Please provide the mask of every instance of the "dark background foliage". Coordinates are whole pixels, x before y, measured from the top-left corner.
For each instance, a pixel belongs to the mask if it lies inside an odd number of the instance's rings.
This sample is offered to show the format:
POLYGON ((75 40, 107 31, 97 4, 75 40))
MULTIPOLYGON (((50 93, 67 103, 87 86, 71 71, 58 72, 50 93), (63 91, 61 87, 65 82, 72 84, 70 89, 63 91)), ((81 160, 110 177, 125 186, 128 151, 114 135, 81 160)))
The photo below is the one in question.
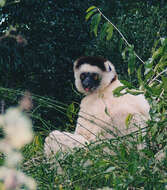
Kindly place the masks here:
MULTIPOLYGON (((125 47, 118 33, 114 32, 112 39, 109 41, 101 41, 98 36, 96 39, 90 32, 89 25, 85 20, 85 10, 92 5, 98 6, 102 11, 120 30, 134 47, 135 51, 145 60, 149 58, 153 44, 155 39, 166 35, 167 18, 166 14, 167 10, 167 4, 163 1, 154 0, 150 1, 138 0, 134 1, 130 0, 129 1, 113 0, 115 1, 101 0, 97 1, 93 0, 85 0, 79 1, 73 0, 69 1, 61 0, 23 0, 18 3, 14 3, 8 0, 5 6, 0 9, 1 15, 0 19, 7 18, 2 23, 0 29, 1 38, 0 45, 0 82, 3 87, 25 90, 25 89, 37 94, 44 96, 48 96, 66 104, 79 99, 78 95, 72 90, 74 82, 73 73, 72 69, 74 60, 80 56, 85 55, 101 55, 111 60, 115 65, 118 71, 120 78, 136 81, 132 75, 129 79, 127 72, 127 66, 126 61, 123 61, 121 53, 125 47), (10 25, 14 27, 18 30, 12 34, 17 37, 4 37, 5 32, 10 25), (17 40, 18 35, 21 35, 22 41, 17 40)), ((53 117, 53 114, 47 113, 47 117, 53 117)), ((137 60, 136 67, 141 64, 137 60)), ((58 116, 54 114, 54 119, 58 116)))

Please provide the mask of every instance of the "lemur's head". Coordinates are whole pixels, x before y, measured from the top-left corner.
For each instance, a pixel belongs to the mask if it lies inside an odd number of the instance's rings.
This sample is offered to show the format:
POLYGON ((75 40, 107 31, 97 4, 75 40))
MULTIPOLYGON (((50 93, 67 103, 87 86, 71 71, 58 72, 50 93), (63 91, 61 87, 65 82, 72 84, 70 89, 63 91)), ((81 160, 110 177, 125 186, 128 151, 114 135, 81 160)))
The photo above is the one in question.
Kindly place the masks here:
POLYGON ((78 91, 85 94, 89 94, 103 89, 106 87, 117 78, 117 75, 114 67, 112 63, 108 60, 102 57, 92 56, 84 56, 86 57, 81 57, 77 59, 74 63, 74 70, 75 84, 78 91))

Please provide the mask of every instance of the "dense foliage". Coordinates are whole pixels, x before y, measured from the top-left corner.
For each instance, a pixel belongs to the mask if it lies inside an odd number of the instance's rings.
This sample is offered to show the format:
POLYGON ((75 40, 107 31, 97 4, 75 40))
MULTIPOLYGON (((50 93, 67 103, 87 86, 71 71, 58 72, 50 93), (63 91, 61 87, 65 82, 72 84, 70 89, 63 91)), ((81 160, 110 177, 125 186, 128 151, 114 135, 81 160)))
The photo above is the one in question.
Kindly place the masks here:
POLYGON ((9 75, 12 79, 2 74, 4 85, 6 87, 25 88, 30 90, 39 94, 53 96, 60 100, 68 100, 72 98, 71 84, 73 78, 72 69, 72 63, 78 56, 83 55, 88 41, 90 39, 86 23, 84 23, 84 14, 85 10, 90 4, 90 2, 80 2, 72 1, 68 3, 65 1, 59 1, 25 0, 18 3, 7 3, 5 7, 2 8, 1 13, 6 19, 1 25, 1 34, 11 25, 17 28, 17 34, 23 35, 27 41, 27 45, 17 49, 23 44, 16 43, 14 39, 2 39, 2 49, 6 48, 3 52, 2 50, 0 55, 6 57, 1 60, 1 65, 4 65, 2 71, 9 75))
POLYGON ((14 26, 17 30, 15 35, 21 34, 27 40, 27 44, 23 48, 23 44, 17 41, 13 38, 5 38, 1 39, 0 51, 1 59, 1 84, 5 87, 28 89, 33 92, 43 95, 53 96, 60 101, 70 102, 75 94, 70 90, 73 82, 72 64, 75 59, 79 56, 87 54, 98 55, 102 55, 110 59, 116 66, 120 74, 126 73, 127 68, 127 64, 123 62, 121 55, 122 51, 120 47, 121 41, 120 37, 115 33, 110 41, 99 40, 99 38, 95 39, 90 34, 88 26, 85 20, 85 12, 88 7, 92 5, 99 6, 103 11, 128 39, 130 44, 134 45, 135 49, 140 56, 145 60, 150 56, 152 44, 157 37, 165 35, 166 17, 166 8, 165 4, 161 7, 159 1, 152 5, 147 2, 135 1, 131 2, 113 1, 111 2, 102 0, 98 1, 71 1, 69 2, 60 0, 56 1, 49 0, 45 1, 41 0, 23 0, 19 2, 7 1, 5 6, 1 9, 1 19, 6 18, 1 24, 0 32, 2 37, 9 26, 14 26))
MULTIPOLYGON (((150 119, 147 123, 147 127, 134 133, 124 137, 119 137, 108 140, 97 141, 98 143, 88 145, 86 149, 76 149, 73 153, 65 154, 60 153, 55 156, 55 161, 51 161, 51 164, 46 161, 43 157, 35 154, 36 158, 36 163, 27 156, 29 166, 24 168, 26 172, 30 172, 36 178, 39 183, 39 189, 74 189, 78 190, 87 189, 112 189, 116 190, 129 189, 144 189, 148 190, 155 189, 166 189, 167 178, 166 173, 167 170, 166 165, 167 152, 166 140, 167 134, 166 130, 167 122, 167 47, 167 38, 160 38, 154 47, 153 54, 144 65, 144 76, 142 76, 141 67, 138 70, 137 77, 140 90, 133 90, 135 87, 130 83, 126 81, 123 81, 126 91, 130 93, 144 93, 148 99, 150 104, 150 119), (138 144, 143 143, 146 145, 142 149, 138 149, 138 144), (38 163, 40 156, 40 164, 38 163)), ((35 148, 32 144, 31 149, 32 155, 35 148)), ((120 95, 121 91, 119 90, 115 95, 120 95)))
MULTIPOLYGON (((167 70, 167 33, 166 29, 167 23, 167 5, 165 1, 143 1, 139 0, 126 2, 121 0, 113 1, 102 0, 98 1, 77 1, 73 0, 69 2, 62 0, 32 0, 12 1, 8 0, 3 8, 0 9, 1 14, 0 43, 1 86, 0 91, 1 100, 5 100, 7 105, 17 101, 18 97, 22 94, 21 90, 27 89, 39 95, 32 94, 34 105, 33 110, 31 114, 33 121, 41 121, 35 123, 35 127, 40 131, 36 135, 32 144, 24 149, 25 160, 22 167, 26 173, 36 179, 39 190, 58 189, 73 189, 77 190, 86 189, 94 189, 106 187, 110 189, 144 189, 148 190, 155 189, 165 189, 167 184, 166 167, 166 140, 167 135, 166 131, 167 121, 167 70), (50 129, 66 127, 66 130, 74 129, 77 110, 78 96, 74 91, 72 86, 73 82, 72 63, 79 55, 102 55, 110 59, 115 65, 118 71, 119 77, 123 80, 124 88, 130 93, 144 93, 149 101, 151 107, 150 114, 150 121, 148 121, 144 136, 141 135, 142 131, 138 131, 135 138, 128 138, 128 137, 113 139, 101 143, 89 145, 86 149, 77 149, 72 154, 62 155, 55 155, 56 161, 50 164, 43 156, 43 138, 41 138, 41 131, 44 131, 46 136, 50 129), (85 20, 85 16, 90 13, 85 11, 92 5, 98 6, 104 14, 122 33, 131 45, 131 48, 127 47, 120 35, 115 29, 111 27, 106 36, 104 29, 105 19, 103 18, 97 22, 98 16, 93 20, 93 14, 85 20), (137 143, 143 143, 144 141, 146 145, 143 150, 137 150, 137 143), (144 64, 134 57, 134 51, 144 60, 144 64), (63 170, 61 174, 58 173, 58 162, 63 170), (112 154, 105 151, 106 146, 112 154)), ((120 88, 115 92, 118 97, 121 93, 120 88)), ((132 133, 130 137, 135 137, 132 133)))
MULTIPOLYGON (((73 77, 72 64, 75 59, 82 55, 102 55, 110 59, 116 67, 120 78, 136 81, 136 77, 127 75, 127 62, 123 59, 121 54, 125 47, 118 33, 115 31, 111 39, 107 41, 101 40, 99 36, 95 39, 89 29, 89 23, 85 22, 85 10, 92 5, 100 7, 108 18, 116 25, 134 47, 135 50, 143 60, 147 60, 151 53, 151 49, 156 38, 165 35, 166 19, 166 4, 158 1, 153 2, 149 1, 135 1, 131 2, 113 1, 112 2, 103 0, 98 1, 77 1, 73 0, 69 2, 60 0, 55 1, 49 0, 22 0, 17 2, 8 0, 5 6, 0 9, 1 16, 0 39, 0 63, 1 67, 0 74, 1 86, 9 88, 21 89, 22 90, 27 89, 31 92, 45 96, 53 97, 57 100, 68 104, 76 100, 80 99, 76 93, 72 90, 74 82, 73 77), (5 35, 13 26, 17 31, 10 31, 12 35, 5 35), (17 40, 20 35, 22 40, 17 40)), ((43 116, 47 119, 50 119, 57 115, 61 117, 58 113, 53 112, 43 116)), ((56 121, 57 125, 63 126, 62 122, 56 121)), ((136 66, 141 63, 136 62, 136 66)), ((1 96, 2 100, 5 97, 1 96)), ((62 119, 66 122, 65 118, 62 119)))

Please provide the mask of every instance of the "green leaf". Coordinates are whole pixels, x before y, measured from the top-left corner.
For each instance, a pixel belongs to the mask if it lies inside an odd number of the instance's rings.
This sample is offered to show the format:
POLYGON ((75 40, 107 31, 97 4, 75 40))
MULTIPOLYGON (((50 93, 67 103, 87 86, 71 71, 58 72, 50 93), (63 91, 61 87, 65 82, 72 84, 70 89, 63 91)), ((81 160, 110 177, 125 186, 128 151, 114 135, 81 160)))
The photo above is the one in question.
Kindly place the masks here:
POLYGON ((121 38, 119 42, 119 51, 122 52, 122 50, 124 42, 122 38, 121 38))
POLYGON ((163 142, 164 134, 162 133, 160 134, 156 137, 158 143, 161 144, 159 143, 163 142))
POLYGON ((145 62, 144 68, 145 67, 146 68, 152 68, 153 66, 152 58, 149 58, 149 60, 145 62))
POLYGON ((75 111, 75 107, 74 103, 72 103, 68 106, 66 114, 70 122, 73 122, 73 115, 75 111))
POLYGON ((160 41, 162 46, 166 46, 167 44, 167 38, 160 38, 160 41))
MULTIPOLYGON (((145 85, 144 88, 144 89, 149 96, 152 96, 153 94, 152 89, 154 88, 147 86, 149 85, 145 85)), ((143 87, 143 86, 142 85, 142 87, 143 87)))
POLYGON ((125 86, 126 86, 131 89, 132 89, 136 88, 129 82, 125 80, 121 80, 121 83, 125 86))
POLYGON ((131 90, 127 89, 127 91, 126 89, 127 93, 134 95, 139 95, 144 93, 141 91, 131 90))
POLYGON ((122 56, 123 60, 126 60, 126 54, 128 50, 127 46, 122 52, 122 56))
POLYGON ((130 76, 133 72, 134 74, 135 68, 134 59, 130 59, 128 63, 128 73, 130 76))
POLYGON ((151 134, 153 137, 156 133, 158 129, 157 125, 154 125, 152 126, 150 132, 151 130, 151 134))
POLYGON ((100 40, 104 40, 105 36, 107 35, 108 23, 107 21, 106 23, 104 23, 101 29, 100 36, 100 40))
POLYGON ((158 84, 160 85, 155 84, 155 85, 151 87, 152 95, 157 96, 159 96, 161 93, 163 88, 163 84, 158 84))
POLYGON ((140 65, 139 69, 137 71, 137 75, 140 86, 142 86, 143 88, 144 84, 142 79, 141 68, 142 70, 142 65, 140 65))
POLYGON ((130 48, 129 49, 128 65, 128 73, 129 75, 133 73, 134 73, 135 69, 135 65, 136 57, 134 53, 133 46, 130 48))
POLYGON ((163 82, 163 87, 166 93, 167 91, 167 77, 162 77, 164 76, 161 77, 163 82))
POLYGON ((85 20, 88 21, 91 16, 96 12, 96 9, 91 10, 90 13, 89 11, 85 17, 85 20))
POLYGON ((105 112, 107 116, 111 117, 107 109, 107 107, 105 107, 105 112))
POLYGON ((113 27, 110 23, 108 26, 107 33, 108 33, 106 38, 108 42, 112 37, 113 33, 113 27))
POLYGON ((129 125, 132 118, 132 114, 128 114, 128 115, 125 120, 125 124, 127 129, 129 128, 129 125))
POLYGON ((5 5, 6 1, 7 0, 0 0, 0 7, 3 7, 5 5))
POLYGON ((154 75, 154 71, 152 70, 151 69, 148 73, 147 69, 146 69, 144 74, 145 76, 144 82, 147 83, 154 75))
POLYGON ((161 63, 162 61, 164 65, 165 63, 163 62, 166 62, 166 66, 167 64, 167 53, 165 54, 161 57, 159 62, 161 63))
POLYGON ((95 36, 97 36, 98 26, 100 22, 101 18, 101 14, 99 13, 96 14, 92 16, 91 27, 91 32, 94 32, 95 36))
POLYGON ((124 86, 120 86, 116 88, 113 92, 114 95, 117 96, 121 96, 125 94, 126 94, 126 92, 122 93, 120 92, 123 90, 128 87, 124 86))
POLYGON ((98 9, 97 8, 96 6, 92 6, 90 7, 85 11, 88 12, 94 9, 98 9))
POLYGON ((159 49, 154 52, 152 56, 153 60, 157 59, 160 55, 161 56, 163 49, 161 46, 159 49))
POLYGON ((75 190, 80 190, 82 189, 78 186, 75 186, 75 190))

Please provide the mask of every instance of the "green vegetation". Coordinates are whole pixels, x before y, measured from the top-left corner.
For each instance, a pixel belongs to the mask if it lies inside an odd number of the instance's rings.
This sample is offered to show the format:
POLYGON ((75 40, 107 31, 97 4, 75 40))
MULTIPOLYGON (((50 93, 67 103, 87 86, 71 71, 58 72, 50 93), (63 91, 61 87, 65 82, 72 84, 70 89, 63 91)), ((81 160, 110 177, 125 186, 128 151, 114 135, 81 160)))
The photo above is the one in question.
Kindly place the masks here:
MULTIPOLYGON (((30 114, 34 126, 35 136, 32 144, 28 145, 22 150, 24 154, 24 161, 21 167, 24 172, 35 179, 39 190, 51 190, 55 189, 68 190, 103 189, 107 188, 116 190, 129 189, 144 189, 148 190, 167 189, 167 157, 166 153, 167 125, 167 28, 167 4, 163 1, 111 1, 103 0, 97 1, 76 1, 30 0, 12 1, 8 0, 0 10, 1 25, 0 32, 0 67, 1 79, 0 98, 5 101, 5 108, 16 103, 25 89, 31 91, 34 106, 30 114), (55 162, 49 163, 43 155, 43 145, 44 139, 52 129, 74 130, 80 97, 73 88, 72 62, 80 55, 102 55, 110 60, 115 66, 127 92, 132 93, 144 93, 151 106, 150 118, 145 129, 125 137, 112 139, 89 145, 86 149, 76 149, 73 153, 55 155, 55 162), (145 147, 141 150, 137 150, 137 144, 145 142, 145 147), (144 61, 137 59, 136 54, 144 61), (63 172, 59 173, 61 168, 63 172), (117 31, 114 26, 118 27, 117 31)), ((121 95, 121 89, 117 89, 116 96, 121 95)))
MULTIPOLYGON (((166 184, 167 180, 166 175, 166 139, 167 135, 166 130, 167 121, 166 116, 167 103, 166 86, 167 82, 166 69, 167 62, 166 58, 167 52, 167 39, 161 39, 155 48, 152 56, 146 63, 143 69, 144 73, 144 78, 141 74, 141 66, 138 70, 138 79, 141 90, 136 92, 140 93, 144 92, 148 99, 151 105, 150 118, 144 131, 138 131, 134 134, 129 135, 129 136, 102 141, 97 144, 92 144, 87 146, 87 149, 76 149, 73 153, 65 154, 59 154, 55 155, 56 162, 48 163, 41 153, 39 149, 38 150, 39 155, 35 153, 36 145, 28 147, 32 153, 32 155, 26 158, 24 169, 28 173, 30 172, 37 181, 39 185, 39 189, 94 189, 108 187, 111 189, 126 189, 130 188, 139 189, 166 189, 166 184), (144 149, 138 151, 137 144, 145 143, 144 149), (59 173, 61 167, 63 172, 59 173)), ((128 89, 132 89, 132 85, 130 83, 124 82, 128 89)), ((131 93, 136 93, 132 90, 127 90, 131 93)), ((118 91, 116 95, 120 95, 118 91)))

